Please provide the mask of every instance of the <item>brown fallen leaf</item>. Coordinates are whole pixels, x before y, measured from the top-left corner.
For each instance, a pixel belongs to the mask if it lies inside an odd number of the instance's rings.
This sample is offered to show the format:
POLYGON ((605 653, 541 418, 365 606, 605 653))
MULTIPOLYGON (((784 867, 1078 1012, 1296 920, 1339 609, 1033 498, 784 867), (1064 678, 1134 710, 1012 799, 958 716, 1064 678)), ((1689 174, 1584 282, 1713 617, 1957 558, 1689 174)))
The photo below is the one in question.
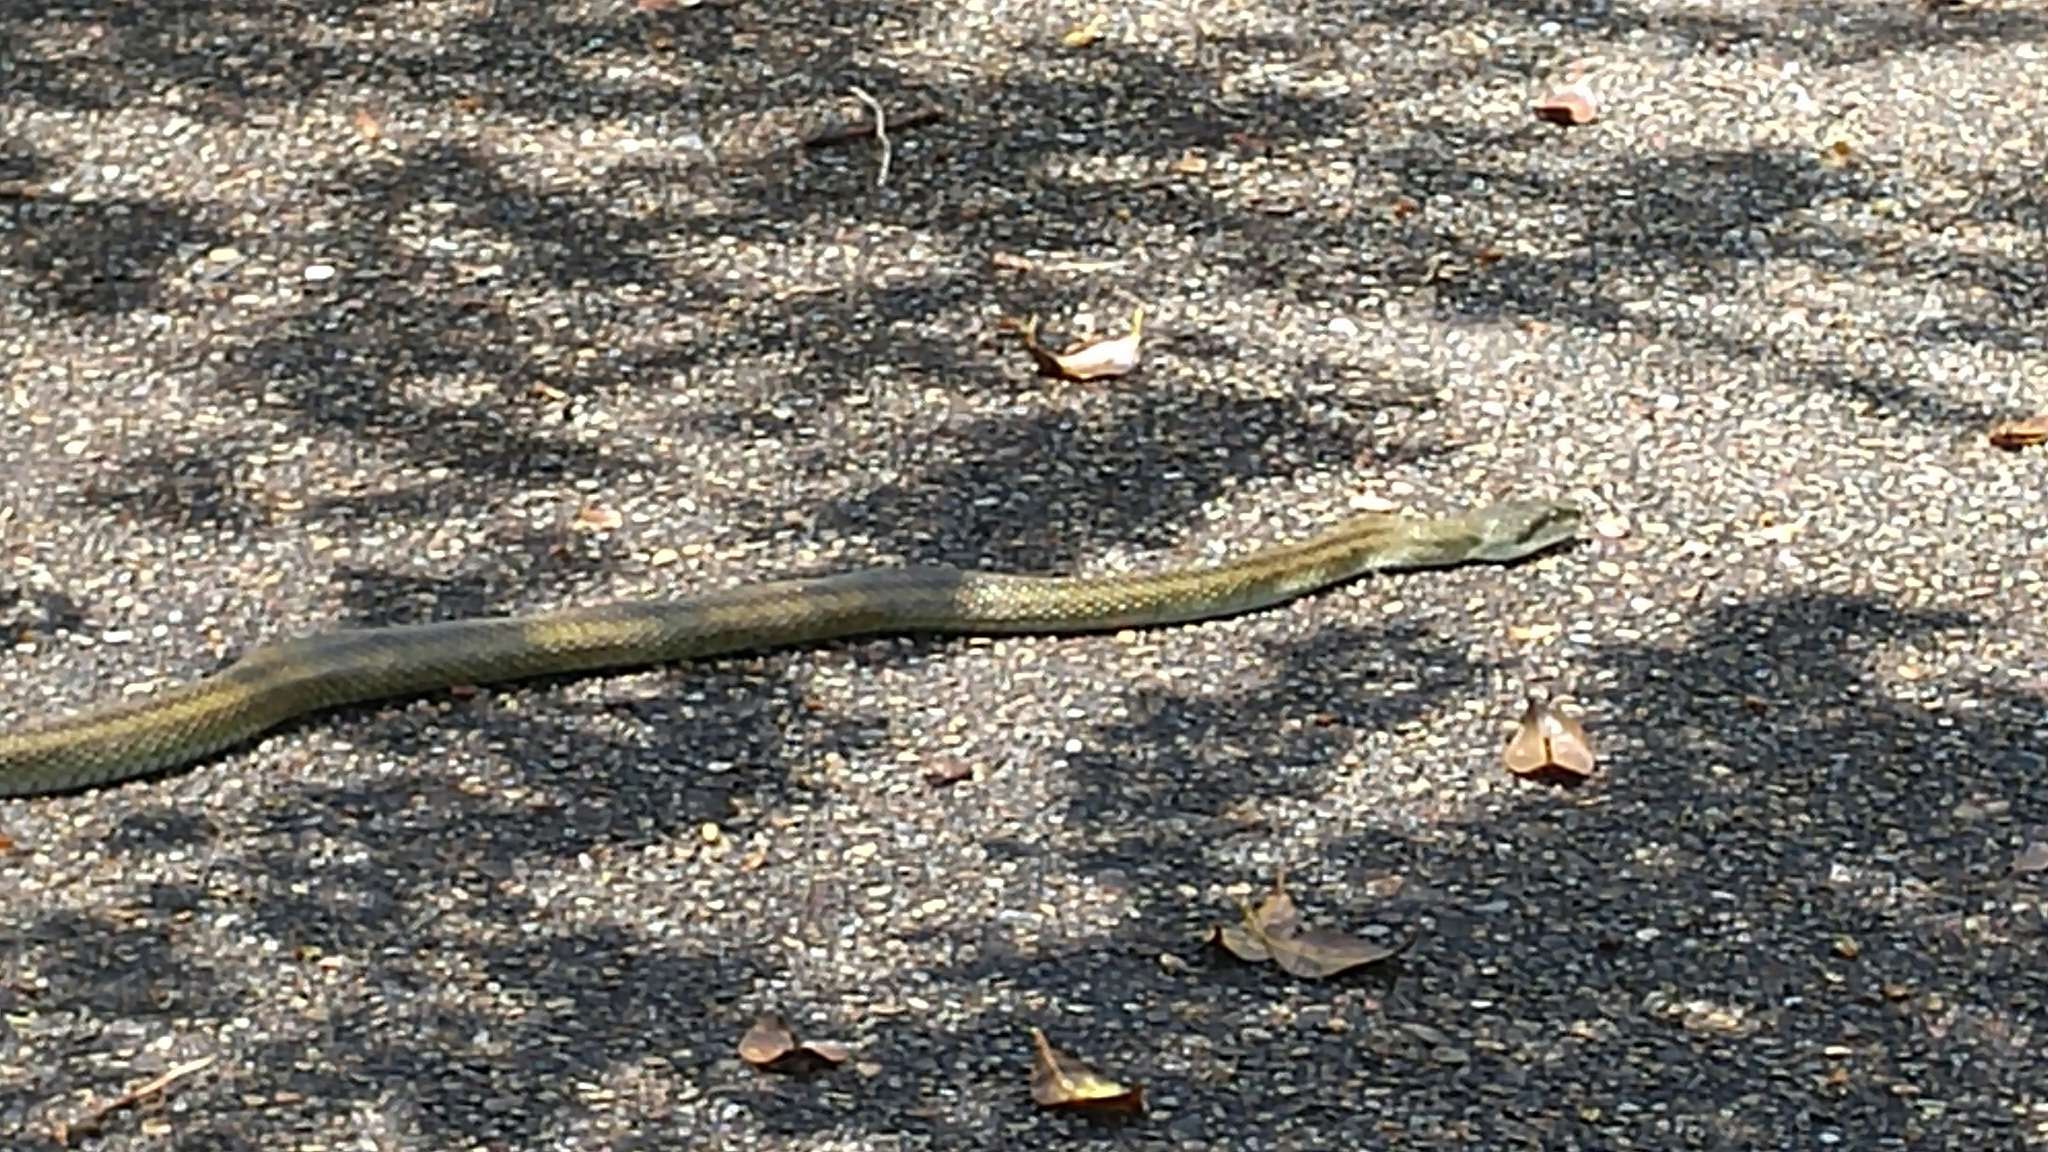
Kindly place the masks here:
POLYGON ((1030 1032, 1034 1047, 1030 1086, 1032 1099, 1042 1107, 1100 1116, 1127 1116, 1144 1111, 1142 1085, 1126 1085, 1103 1076, 1077 1059, 1052 1047, 1042 1031, 1034 1027, 1030 1032))
POLYGON ((10 837, 4 834, 0 834, 0 854, 6 854, 12 852, 16 846, 16 842, 10 837))
POLYGON ((782 1018, 773 1012, 759 1017, 739 1041, 738 1054, 749 1065, 771 1071, 800 1073, 843 1064, 850 1056, 845 1045, 822 1041, 800 1041, 782 1018))
POLYGON ((2002 422, 1991 429, 1989 433, 1990 442, 1996 447, 2011 450, 2048 443, 2048 412, 2022 419, 2002 422))
POLYGON ((1276 933, 1257 927, 1257 911, 1247 908, 1245 912, 1247 929, 1269 953, 1274 963, 1289 975, 1312 980, 1326 979, 1354 968, 1379 962, 1395 956, 1401 949, 1356 937, 1331 929, 1301 927, 1289 933, 1276 933))
POLYGON ((1565 126, 1580 126, 1592 123, 1598 119, 1597 105, 1591 92, 1583 83, 1572 83, 1553 90, 1535 102, 1531 107, 1537 118, 1553 124, 1565 126))
POLYGON ((1361 966, 1383 961, 1398 954, 1406 946, 1380 944, 1333 930, 1302 925, 1294 902, 1284 889, 1284 874, 1257 907, 1243 905, 1240 921, 1234 925, 1218 925, 1212 935, 1215 941, 1237 958, 1255 963, 1270 961, 1289 974, 1306 979, 1324 979, 1361 966))
POLYGON ((1519 722, 1518 729, 1503 751, 1503 760, 1509 771, 1521 776, 1572 779, 1584 779, 1592 774, 1595 758, 1584 730, 1578 721, 1558 710, 1553 704, 1532 696, 1519 722))
POLYGON ((1141 352, 1143 307, 1133 309, 1129 330, 1124 336, 1077 344, 1060 353, 1052 353, 1037 340, 1037 319, 1034 315, 1024 323, 1020 330, 1027 348, 1043 373, 1073 380, 1088 380, 1117 377, 1128 374, 1138 366, 1141 352))
POLYGON ((1238 923, 1216 925, 1212 939, 1238 959, 1256 963, 1271 961, 1273 954, 1266 942, 1272 935, 1295 932, 1299 926, 1298 911, 1289 894, 1284 890, 1284 872, 1256 908, 1247 909, 1238 923))

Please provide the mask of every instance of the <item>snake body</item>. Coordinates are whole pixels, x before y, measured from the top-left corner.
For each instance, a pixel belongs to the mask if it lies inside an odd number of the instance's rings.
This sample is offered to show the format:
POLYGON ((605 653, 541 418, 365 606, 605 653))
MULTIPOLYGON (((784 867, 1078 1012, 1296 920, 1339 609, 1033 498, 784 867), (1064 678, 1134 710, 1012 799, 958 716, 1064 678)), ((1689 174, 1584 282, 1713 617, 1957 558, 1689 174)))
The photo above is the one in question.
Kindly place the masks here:
POLYGON ((0 736, 0 797, 63 793, 180 768, 247 742, 298 717, 332 708, 450 688, 549 675, 635 667, 867 635, 903 633, 980 634, 1072 633, 1196 622, 1266 608, 1371 572, 1518 560, 1574 538, 1583 516, 1571 505, 1535 500, 1512 500, 1432 520, 1374 513, 1351 519, 1315 537, 1216 565, 1153 573, 1070 576, 1030 575, 933 566, 864 569, 835 575, 761 582, 669 601, 627 602, 516 617, 490 617, 330 632, 257 647, 218 673, 131 703, 107 706, 0 736))

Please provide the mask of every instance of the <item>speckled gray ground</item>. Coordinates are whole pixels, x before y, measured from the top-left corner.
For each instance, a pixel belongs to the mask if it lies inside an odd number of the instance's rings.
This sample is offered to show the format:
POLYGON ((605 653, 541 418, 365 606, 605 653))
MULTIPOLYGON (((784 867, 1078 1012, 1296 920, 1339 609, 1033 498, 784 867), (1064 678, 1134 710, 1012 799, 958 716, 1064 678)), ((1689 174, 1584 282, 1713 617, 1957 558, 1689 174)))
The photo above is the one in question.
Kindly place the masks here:
POLYGON ((1987 448, 1989 422, 2048 408, 2048 11, 2022 0, 1938 11, 1899 1, 1107 4, 1099 43, 1061 47, 1086 4, 718 3, 102 4, 0 5, 0 621, 0 723, 204 673, 240 646, 327 625, 528 609, 900 559, 1033 568, 1167 564, 1312 531, 1362 500, 1439 510, 1524 490, 1585 499, 1602 529, 1588 546, 1535 564, 1374 581, 1240 621, 1134 636, 957 643, 882 641, 334 714, 165 781, 0 808, 0 1127, 27 1136, 183 1059, 218 1057, 158 1107, 110 1117, 102 1149, 997 1148, 1093 1141, 1024 1097, 1028 1026, 1151 1090, 1153 1114, 1111 1138, 1128 1148, 2048 1148, 2048 874, 2015 867, 2048 832, 2048 454, 1987 448), (1324 986, 1220 967, 1199 950, 1201 928, 1284 865, 1312 918, 1420 934, 1396 969, 1324 986), (1505 779, 1495 757, 1528 684, 1581 700, 1608 775, 1575 793, 1505 779), (1124 291, 1148 304, 1148 366, 1129 380, 1070 386, 1038 380, 998 322, 1037 311, 1062 332, 1120 324, 1124 291), (812 1081, 749 1074, 731 1048, 754 1011, 855 1043, 862 1066, 812 1081), (874 147, 794 148, 820 125, 861 114, 850 87, 951 116, 898 137, 884 188, 874 147), (1532 121, 1528 99, 1578 68, 1602 97, 1605 119, 1569 132, 1532 121), (1023 273, 991 263, 999 252, 1102 267, 1023 273))

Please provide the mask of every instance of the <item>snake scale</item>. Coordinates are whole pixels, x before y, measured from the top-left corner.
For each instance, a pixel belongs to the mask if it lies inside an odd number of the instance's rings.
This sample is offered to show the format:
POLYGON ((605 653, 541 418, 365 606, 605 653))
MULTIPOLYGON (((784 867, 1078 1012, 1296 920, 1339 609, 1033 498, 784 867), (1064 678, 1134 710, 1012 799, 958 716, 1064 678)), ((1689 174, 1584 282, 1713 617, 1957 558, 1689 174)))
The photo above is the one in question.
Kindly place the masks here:
POLYGON ((872 568, 832 575, 755 583, 676 600, 627 602, 516 617, 483 617, 422 624, 334 631, 257 647, 219 672, 151 696, 0 734, 0 797, 62 793, 139 778, 185 766, 243 744, 294 719, 331 708, 445 689, 548 675, 626 668, 860 636, 902 633, 979 634, 1074 633, 1194 622, 1267 608, 1372 572, 1516 561, 1575 538, 1583 518, 1576 506, 1519 498, 1435 519, 1376 513, 1355 517, 1305 541, 1274 547, 1219 564, 1153 573, 1067 576, 1016 574, 935 566, 872 568))

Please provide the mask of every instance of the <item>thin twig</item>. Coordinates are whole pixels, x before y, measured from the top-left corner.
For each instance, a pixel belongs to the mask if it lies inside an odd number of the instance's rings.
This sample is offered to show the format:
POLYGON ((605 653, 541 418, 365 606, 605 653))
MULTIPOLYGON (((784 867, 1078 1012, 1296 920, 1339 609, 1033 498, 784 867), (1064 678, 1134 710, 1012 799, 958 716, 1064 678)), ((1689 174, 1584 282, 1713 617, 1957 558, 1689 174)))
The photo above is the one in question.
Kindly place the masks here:
POLYGON ((216 1061, 216 1056, 210 1055, 170 1067, 162 1073, 106 1102, 91 1107, 71 1122, 57 1121, 51 1125, 51 1136, 61 1146, 68 1146, 72 1137, 96 1134, 106 1118, 116 1111, 133 1106, 165 1090, 178 1081, 211 1067, 216 1061))
POLYGON ((876 187, 882 187, 886 183, 892 159, 892 148, 887 133, 886 114, 877 100, 860 86, 850 86, 850 93, 868 107, 874 115, 873 133, 878 142, 881 153, 876 187))
MULTIPOLYGON (((822 149, 867 140, 875 135, 873 124, 864 121, 856 124, 844 124, 828 128, 804 139, 802 143, 805 148, 822 149)), ((900 134, 904 130, 940 121, 946 115, 941 108, 934 106, 923 106, 891 116, 888 121, 890 129, 900 134)))
POLYGON ((1120 267, 1120 262, 1112 260, 1052 260, 1041 262, 1025 255, 1001 251, 991 253, 991 263, 995 268, 1023 273, 1065 274, 1070 273, 1089 274, 1115 270, 1120 267))

